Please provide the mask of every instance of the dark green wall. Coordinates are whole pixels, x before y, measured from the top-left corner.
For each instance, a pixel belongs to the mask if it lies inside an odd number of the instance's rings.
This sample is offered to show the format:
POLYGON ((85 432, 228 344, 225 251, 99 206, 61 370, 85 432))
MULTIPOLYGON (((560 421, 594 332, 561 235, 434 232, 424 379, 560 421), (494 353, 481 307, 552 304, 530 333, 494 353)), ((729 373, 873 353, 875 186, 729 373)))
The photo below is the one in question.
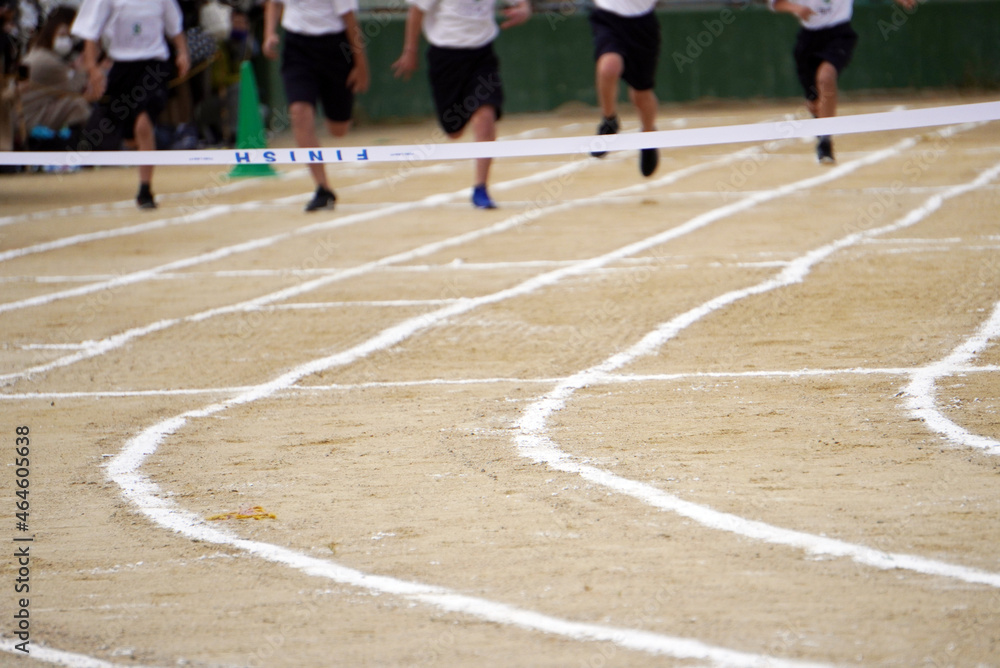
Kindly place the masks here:
MULTIPOLYGON (((909 88, 1000 88, 1000 1, 934 2, 930 0, 908 14, 893 3, 856 5, 852 23, 861 38, 852 63, 841 79, 842 90, 909 88)), ((703 98, 791 97, 801 95, 791 54, 798 23, 789 15, 775 15, 762 6, 659 12, 664 37, 657 77, 657 94, 662 101, 685 101, 703 98)), ((538 14, 527 24, 503 32, 496 43, 506 95, 505 112, 549 111, 569 101, 595 104, 590 29, 585 15, 538 14)), ((409 83, 394 79, 389 68, 401 49, 403 20, 398 16, 370 16, 363 19, 372 71, 371 90, 358 98, 357 119, 383 120, 429 116, 433 113, 424 63, 409 83)), ((265 76, 269 99, 279 108, 283 105, 275 64, 265 76)))

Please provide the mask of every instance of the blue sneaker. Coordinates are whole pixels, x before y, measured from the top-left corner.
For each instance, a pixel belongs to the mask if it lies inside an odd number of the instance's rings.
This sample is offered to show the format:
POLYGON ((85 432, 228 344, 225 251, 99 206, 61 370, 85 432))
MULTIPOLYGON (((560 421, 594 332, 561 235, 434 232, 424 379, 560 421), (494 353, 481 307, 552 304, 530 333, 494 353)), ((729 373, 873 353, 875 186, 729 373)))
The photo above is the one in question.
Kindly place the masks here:
POLYGON ((471 200, 474 207, 482 209, 493 209, 497 208, 496 205, 490 197, 487 191, 485 184, 474 186, 471 200))

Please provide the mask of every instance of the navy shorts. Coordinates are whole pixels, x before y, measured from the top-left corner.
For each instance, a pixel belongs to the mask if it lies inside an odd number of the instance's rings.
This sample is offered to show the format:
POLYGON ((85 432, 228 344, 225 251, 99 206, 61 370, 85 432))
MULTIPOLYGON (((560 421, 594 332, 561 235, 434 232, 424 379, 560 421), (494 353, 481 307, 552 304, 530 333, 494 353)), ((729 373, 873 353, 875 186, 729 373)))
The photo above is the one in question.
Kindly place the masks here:
POLYGON ((799 81, 808 100, 815 100, 818 96, 816 88, 816 76, 819 66, 824 62, 828 62, 835 67, 839 75, 851 61, 858 38, 849 21, 826 28, 815 30, 800 29, 795 45, 794 54, 799 81))
POLYGON ((168 83, 175 72, 168 61, 151 59, 136 61, 118 61, 113 64, 108 74, 106 93, 101 102, 103 118, 109 119, 118 129, 121 137, 128 139, 134 138, 134 128, 136 119, 145 111, 154 123, 160 113, 166 108, 168 96, 168 83))
POLYGON ((606 53, 616 53, 623 57, 624 65, 623 79, 633 90, 642 91, 652 89, 655 84, 655 76, 661 42, 661 28, 654 12, 632 17, 620 15, 596 8, 591 11, 589 19, 593 35, 595 61, 606 53))
POLYGON ((287 101, 308 103, 315 108, 318 101, 322 106, 324 115, 329 121, 342 122, 351 120, 354 98, 353 92, 347 86, 347 78, 353 66, 353 53, 345 33, 327 34, 315 36, 286 32, 281 70, 287 101))
POLYGON ((482 47, 470 49, 430 46, 427 51, 428 73, 439 124, 448 133, 456 133, 463 129, 475 111, 484 106, 491 105, 495 110, 497 120, 502 116, 503 90, 499 70, 499 61, 490 43, 482 47))

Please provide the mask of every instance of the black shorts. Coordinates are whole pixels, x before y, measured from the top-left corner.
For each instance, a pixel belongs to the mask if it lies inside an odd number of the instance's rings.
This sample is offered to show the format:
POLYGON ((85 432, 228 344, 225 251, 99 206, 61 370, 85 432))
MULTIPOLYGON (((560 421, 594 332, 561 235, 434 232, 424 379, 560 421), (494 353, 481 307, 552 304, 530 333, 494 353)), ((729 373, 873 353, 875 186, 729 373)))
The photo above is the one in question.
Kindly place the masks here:
POLYGON ((824 62, 828 62, 835 67, 839 75, 851 61, 858 38, 849 21, 817 30, 800 29, 797 37, 794 53, 799 81, 808 100, 817 100, 816 76, 819 66, 824 62))
POLYGON ((324 115, 329 121, 342 122, 351 120, 354 98, 353 92, 347 87, 347 78, 353 66, 353 54, 345 33, 328 34, 311 36, 286 31, 281 70, 286 97, 289 103, 298 102, 308 103, 315 108, 318 101, 322 106, 324 115))
POLYGON ((103 117, 109 119, 116 127, 121 137, 128 139, 134 138, 134 128, 136 120, 141 113, 146 112, 154 123, 160 113, 166 108, 168 96, 168 84, 174 72, 168 61, 151 59, 138 61, 116 61, 109 71, 106 91, 101 103, 103 117))
POLYGON ((654 12, 632 17, 624 16, 596 8, 591 11, 589 19, 593 35, 595 61, 606 53, 616 53, 623 57, 624 65, 623 79, 633 90, 642 91, 652 89, 655 84, 655 76, 661 42, 661 28, 654 12))
POLYGON ((475 111, 481 107, 489 105, 494 108, 497 120, 502 116, 503 90, 499 70, 499 61, 490 43, 482 47, 470 49, 430 46, 427 51, 428 73, 439 124, 448 133, 456 133, 463 129, 475 111))

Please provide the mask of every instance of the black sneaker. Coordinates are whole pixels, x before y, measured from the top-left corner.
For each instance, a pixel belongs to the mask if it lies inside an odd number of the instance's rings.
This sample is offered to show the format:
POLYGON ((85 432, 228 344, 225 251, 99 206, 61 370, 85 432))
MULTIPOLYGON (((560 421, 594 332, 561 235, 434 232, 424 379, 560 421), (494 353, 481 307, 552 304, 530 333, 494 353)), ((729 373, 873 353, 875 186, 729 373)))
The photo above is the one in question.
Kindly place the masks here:
POLYGON ((648 148, 640 150, 640 169, 643 176, 648 177, 654 173, 658 165, 659 151, 655 148, 648 148))
POLYGON ((322 186, 318 186, 313 197, 305 207, 305 211, 309 212, 326 209, 331 210, 334 208, 336 197, 332 190, 327 189, 322 186))
POLYGON ((820 136, 816 146, 817 159, 820 164, 831 164, 835 163, 832 147, 832 141, 830 136, 820 136))
MULTIPOLYGON (((597 135, 610 135, 617 134, 619 127, 619 122, 617 116, 613 116, 602 119, 602 122, 598 125, 597 135)), ((600 158, 606 155, 607 151, 595 151, 590 154, 594 157, 600 158)))
POLYGON ((152 193, 147 190, 140 190, 136 199, 137 207, 143 210, 156 209, 157 205, 153 196, 152 193))

